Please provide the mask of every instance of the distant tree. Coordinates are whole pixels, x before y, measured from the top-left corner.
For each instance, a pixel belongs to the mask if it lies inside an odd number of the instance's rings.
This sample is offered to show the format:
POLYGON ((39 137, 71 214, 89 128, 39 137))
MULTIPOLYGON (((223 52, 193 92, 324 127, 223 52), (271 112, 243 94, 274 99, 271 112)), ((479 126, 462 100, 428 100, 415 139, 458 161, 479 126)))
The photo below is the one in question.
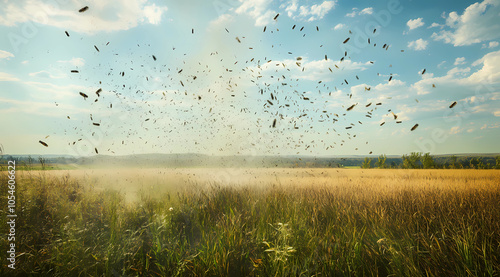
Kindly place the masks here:
POLYGON ((361 166, 361 168, 365 168, 366 169, 371 168, 371 166, 372 158, 365 157, 364 161, 361 166))
POLYGON ((421 158, 422 164, 424 169, 428 169, 433 168, 435 167, 435 163, 430 153, 425 153, 421 158))
POLYGON ((485 167, 482 157, 478 157, 477 159, 476 157, 477 163, 477 169, 486 169, 486 165, 485 167))
POLYGON ((39 159, 39 161, 41 165, 42 170, 45 170, 46 164, 46 159, 44 159, 44 158, 40 156, 39 159))
POLYGON ((478 164, 478 161, 472 157, 471 159, 470 157, 469 164, 469 168, 474 169, 476 169, 478 164))
POLYGON ((449 168, 452 169, 456 169, 457 167, 457 157, 454 155, 453 154, 450 158, 450 163, 449 168))
POLYGON ((386 155, 381 155, 378 158, 378 160, 375 164, 376 167, 381 168, 387 168, 386 162, 387 158, 386 155))
POLYGON ((495 168, 498 169, 500 169, 500 156, 497 156, 496 159, 496 164, 495 168))
POLYGON ((418 162, 420 162, 422 154, 423 153, 413 152, 409 154, 411 155, 403 155, 403 168, 408 169, 412 169, 419 168, 418 162))

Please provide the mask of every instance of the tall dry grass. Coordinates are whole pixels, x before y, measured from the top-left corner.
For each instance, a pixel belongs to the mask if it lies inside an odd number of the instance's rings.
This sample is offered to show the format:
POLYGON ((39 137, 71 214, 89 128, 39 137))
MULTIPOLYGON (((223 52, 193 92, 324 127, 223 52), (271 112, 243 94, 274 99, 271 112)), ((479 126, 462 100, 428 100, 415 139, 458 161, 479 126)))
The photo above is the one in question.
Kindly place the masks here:
MULTIPOLYGON (((118 191, 116 185, 105 187, 106 176, 117 174, 109 171, 86 173, 71 171, 65 173, 29 172, 20 175, 18 181, 18 269, 14 272, 3 264, 0 275, 86 276, 375 276, 499 276, 500 267, 500 172, 491 170, 348 170, 324 169, 244 169, 224 183, 214 183, 210 178, 215 170, 194 169, 185 171, 160 170, 124 175, 122 182, 131 186, 118 191), (127 194, 139 191, 134 198, 127 194)), ((2 174, 2 202, 6 203, 6 176, 2 174)), ((7 249, 6 236, 1 236, 0 249, 7 249)), ((5 261, 6 251, 1 251, 0 258, 5 261)), ((5 223, 0 231, 7 234, 5 223)))

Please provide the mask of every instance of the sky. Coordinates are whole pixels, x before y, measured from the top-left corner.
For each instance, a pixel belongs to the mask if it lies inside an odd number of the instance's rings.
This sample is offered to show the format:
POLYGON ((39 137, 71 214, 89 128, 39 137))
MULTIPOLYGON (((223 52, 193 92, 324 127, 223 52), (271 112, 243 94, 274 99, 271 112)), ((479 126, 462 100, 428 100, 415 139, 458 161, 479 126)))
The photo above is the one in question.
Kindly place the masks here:
POLYGON ((1 0, 0 13, 0 146, 2 154, 48 154, 81 156, 156 153, 197 153, 211 155, 399 155, 415 152, 438 154, 467 153, 500 153, 500 0, 468 1, 411 1, 407 0, 369 1, 230 0, 202 1, 151 1, 147 0, 87 1, 60 0, 40 1, 19 1, 1 0))

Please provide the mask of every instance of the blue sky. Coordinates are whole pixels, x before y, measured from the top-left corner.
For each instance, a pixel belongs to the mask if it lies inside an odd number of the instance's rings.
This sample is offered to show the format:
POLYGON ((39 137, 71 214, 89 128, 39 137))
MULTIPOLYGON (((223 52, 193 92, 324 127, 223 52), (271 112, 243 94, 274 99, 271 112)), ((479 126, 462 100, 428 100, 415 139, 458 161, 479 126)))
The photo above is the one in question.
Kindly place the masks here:
POLYGON ((337 155, 402 154, 414 151, 436 154, 459 153, 498 153, 500 132, 500 0, 468 1, 267 1, 260 0, 172 1, 123 0, 119 1, 3 1, 0 10, 0 94, 0 144, 6 154, 63 154, 87 156, 96 154, 115 155, 150 153, 197 153, 219 155, 337 155), (86 12, 78 12, 84 6, 90 7, 86 12))

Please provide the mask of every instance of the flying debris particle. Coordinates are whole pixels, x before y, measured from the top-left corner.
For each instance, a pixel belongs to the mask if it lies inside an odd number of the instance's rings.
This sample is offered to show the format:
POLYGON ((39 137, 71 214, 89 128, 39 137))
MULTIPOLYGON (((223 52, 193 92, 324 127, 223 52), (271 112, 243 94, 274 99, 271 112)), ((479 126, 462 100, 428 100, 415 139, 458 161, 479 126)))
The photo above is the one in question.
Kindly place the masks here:
POLYGON ((386 123, 384 122, 383 122, 379 125, 382 126, 386 123))
POLYGON ((39 143, 46 147, 48 147, 48 144, 40 140, 39 139, 39 143))
POLYGON ((292 30, 295 29, 296 25, 293 25, 292 30))
POLYGON ((326 53, 325 55, 325 60, 328 60, 326 53))
POLYGON ((267 27, 266 25, 263 30, 263 32, 265 32, 267 27))
POLYGON ((373 31, 374 34, 376 31, 376 27, 373 31))
POLYGON ((86 11, 90 8, 87 6, 84 7, 79 10, 80 14, 81 13, 86 11))
POLYGON ((279 15, 279 12, 274 18, 274 20, 278 20, 277 19, 279 15))
POLYGON ((389 82, 392 80, 393 76, 390 76, 390 77, 388 81, 389 82))
POLYGON ((99 98, 100 94, 100 93, 102 90, 100 87, 96 92, 96 93, 99 98))
POLYGON ((432 87, 435 88, 436 88, 435 84, 432 84, 432 87))
POLYGON ((272 128, 275 128, 276 127, 276 123, 277 121, 275 118, 273 121, 272 128))
POLYGON ((71 73, 79 73, 79 71, 77 70, 71 70, 71 73))
POLYGON ((95 150, 96 154, 98 154, 98 151, 96 147, 95 150))
POLYGON ((396 121, 397 124, 398 122, 398 124, 403 122, 401 121, 396 121))
POLYGON ((234 38, 240 43, 241 43, 241 39, 240 41, 239 37, 234 38))
POLYGON ((301 31, 305 28, 303 27, 305 26, 301 27, 300 31, 301 31))
POLYGON ((194 34, 194 27, 192 30, 192 34, 194 34))
POLYGON ((156 61, 158 59, 154 56, 156 55, 152 55, 153 60, 156 61))
POLYGON ((345 127, 345 129, 351 129, 353 127, 351 126, 347 126, 349 127, 345 127))
POLYGON ((88 98, 88 95, 84 94, 86 93, 80 92, 79 93, 84 99, 88 98))
POLYGON ((348 109, 347 107, 347 111, 349 111, 353 109, 356 105, 357 104, 355 104, 351 105, 348 109))
POLYGON ((426 71, 426 69, 423 69, 423 70, 421 74, 423 75, 426 71))
POLYGON ((350 39, 350 37, 349 37, 345 40, 344 40, 343 44, 347 43, 350 39))
POLYGON ((99 123, 93 123, 93 125, 97 126, 101 126, 100 125, 99 123))
POLYGON ((420 125, 419 124, 415 124, 411 129, 411 131, 414 131, 416 129, 418 129, 416 128, 420 125))
POLYGON ((316 27, 317 31, 319 31, 319 27, 317 25, 316 27))
POLYGON ((449 108, 453 108, 457 103, 456 101, 452 103, 449 107, 449 108))
POLYGON ((65 34, 68 36, 66 37, 70 37, 69 33, 66 31, 65 30, 65 34))

